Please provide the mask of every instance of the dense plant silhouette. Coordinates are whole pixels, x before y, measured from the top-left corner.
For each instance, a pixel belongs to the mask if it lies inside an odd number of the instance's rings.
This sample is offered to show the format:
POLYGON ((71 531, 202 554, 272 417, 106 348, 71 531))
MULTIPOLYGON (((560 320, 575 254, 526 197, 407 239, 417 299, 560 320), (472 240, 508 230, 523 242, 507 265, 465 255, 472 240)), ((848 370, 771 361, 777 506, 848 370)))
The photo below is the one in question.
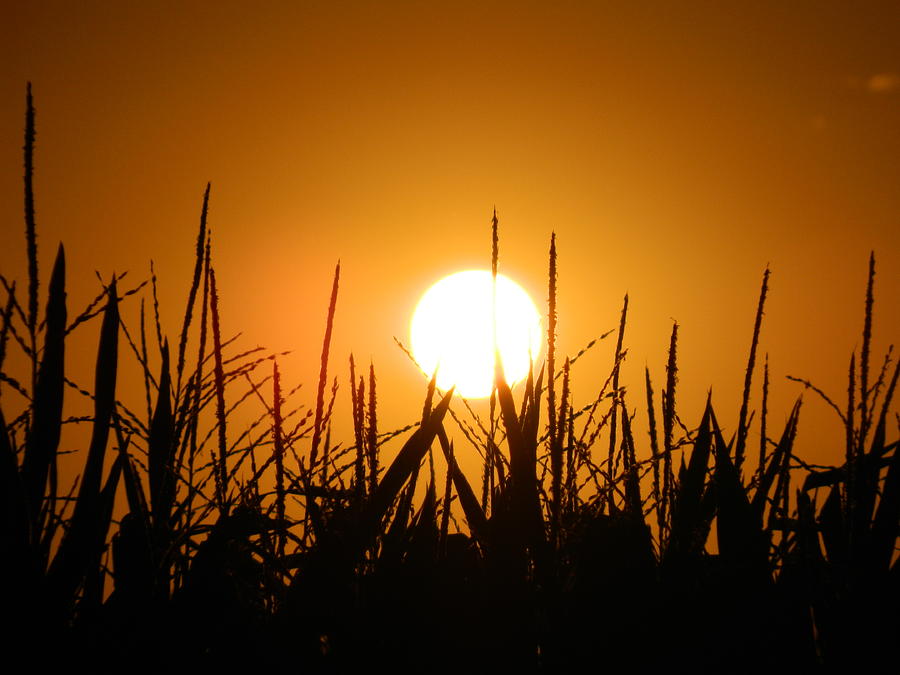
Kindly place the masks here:
MULTIPOLYGON (((23 395, 22 412, 0 420, 3 610, 9 644, 32 664, 88 662, 163 672, 201 666, 346 673, 352 668, 386 668, 402 672, 570 672, 588 663, 603 669, 745 672, 828 669, 891 662, 898 628, 897 536, 900 519, 900 455, 888 429, 899 369, 889 355, 875 376, 870 363, 875 264, 870 258, 861 352, 852 356, 846 406, 802 381, 831 404, 844 421, 846 458, 842 466, 811 467, 793 452, 802 403, 798 398, 782 429, 772 431, 767 409, 768 367, 763 368, 758 469, 747 470, 751 392, 769 271, 763 277, 737 429, 727 441, 710 399, 694 427, 677 415, 677 323, 673 327, 660 402, 647 369, 643 404, 650 430, 647 448, 640 448, 631 426, 637 411, 619 384, 628 306, 625 298, 609 377, 590 405, 576 408, 571 396, 572 359, 556 355, 556 242, 550 241, 547 357, 530 375, 517 401, 498 367, 489 418, 481 419, 451 392, 427 388, 419 424, 392 433, 378 431, 375 370, 359 374, 351 356, 350 379, 354 436, 342 445, 330 437, 338 379, 328 380, 329 352, 341 271, 335 268, 314 405, 306 410, 281 381, 277 355, 254 349, 240 354, 221 331, 207 216, 209 185, 204 195, 192 278, 182 328, 173 348, 160 329, 154 278, 123 291, 124 276, 103 280, 97 298, 72 320, 67 307, 65 253, 61 244, 42 299, 38 271, 32 176, 34 116, 29 86, 25 134, 25 217, 28 264, 27 303, 6 278, 0 338, 0 388, 23 395), (71 491, 58 480, 65 397, 80 390, 93 404, 80 479, 71 491), (85 391, 66 378, 67 336, 84 323, 100 331, 94 385, 85 391), (117 372, 124 351, 141 366, 147 411, 132 410, 117 397, 117 372), (456 463, 456 438, 480 452, 484 471, 474 486, 456 463), (263 401, 263 410, 249 430, 234 437, 227 420, 249 398, 263 401), (149 292, 154 316, 128 328, 120 309, 149 292), (2 368, 12 349, 30 365, 30 382, 19 382, 2 368), (395 459, 383 466, 381 446, 397 436, 404 439, 395 459)), ((492 221, 492 268, 497 271, 499 239, 496 213, 492 221)))

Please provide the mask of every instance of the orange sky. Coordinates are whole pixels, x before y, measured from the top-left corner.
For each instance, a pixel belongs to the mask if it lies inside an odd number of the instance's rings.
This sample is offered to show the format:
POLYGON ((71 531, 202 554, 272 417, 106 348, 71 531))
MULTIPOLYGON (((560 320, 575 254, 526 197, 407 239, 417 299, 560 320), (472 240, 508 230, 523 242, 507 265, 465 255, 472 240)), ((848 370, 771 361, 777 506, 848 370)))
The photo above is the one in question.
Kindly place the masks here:
MULTIPOLYGON (((305 382, 305 401, 311 402, 332 270, 339 257, 344 264, 331 371, 346 382, 348 352, 378 368, 382 430, 414 421, 421 409, 422 381, 392 339, 408 340, 408 320, 418 297, 430 283, 455 270, 490 265, 490 212, 496 204, 501 220, 501 269, 545 302, 549 232, 559 237, 560 345, 569 353, 617 324, 623 294, 631 295, 625 376, 631 406, 641 407, 643 367, 648 363, 660 390, 672 318, 680 323, 680 411, 688 424, 698 422, 706 390, 712 387, 720 421, 733 431, 761 275, 768 262, 773 273, 761 347, 772 363, 772 425, 781 424, 800 389, 784 375, 806 376, 843 401, 849 352, 860 343, 867 257, 874 248, 878 262, 875 325, 877 355, 900 336, 900 6, 895 2, 753 2, 740 9, 720 3, 518 3, 219 2, 215 3, 19 2, 5 8, 0 34, 0 269, 8 277, 25 280, 21 169, 25 82, 33 81, 37 114, 36 195, 41 269, 47 274, 57 242, 66 242, 71 314, 97 294, 94 270, 146 278, 151 257, 159 273, 164 329, 174 340, 184 310, 202 191, 212 181, 211 223, 225 332, 243 331, 242 345, 296 350, 283 364, 288 383, 305 382)), ((824 405, 810 395, 800 425, 800 448, 811 460, 838 461, 844 436, 824 405)), ((612 362, 612 342, 597 348, 575 374, 576 404, 590 401, 612 362)), ((72 372, 94 359, 97 325, 86 330, 84 353, 72 372)), ((349 421, 349 402, 339 400, 338 417, 349 421)))

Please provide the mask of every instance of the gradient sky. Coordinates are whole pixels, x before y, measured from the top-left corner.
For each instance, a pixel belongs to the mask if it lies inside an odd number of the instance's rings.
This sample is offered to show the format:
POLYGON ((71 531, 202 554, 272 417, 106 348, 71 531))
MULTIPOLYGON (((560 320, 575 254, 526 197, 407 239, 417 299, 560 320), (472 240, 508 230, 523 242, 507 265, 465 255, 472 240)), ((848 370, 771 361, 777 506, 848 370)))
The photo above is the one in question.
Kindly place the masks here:
MULTIPOLYGON (((26 81, 32 81, 37 111, 36 192, 41 270, 48 274, 57 242, 66 242, 72 314, 99 289, 93 272, 129 271, 133 280, 147 278, 152 257, 159 275, 164 331, 174 339, 184 310, 203 188, 212 181, 210 220, 225 332, 243 331, 242 345, 295 350, 282 366, 289 383, 306 382, 301 399, 311 402, 333 265, 343 262, 331 371, 346 382, 348 352, 378 369, 382 430, 416 420, 424 391, 423 381, 392 340, 408 340, 408 322, 419 295, 439 277, 461 269, 490 266, 490 214, 496 205, 501 222, 501 269, 546 302, 547 252, 551 230, 559 237, 560 345, 569 354, 616 324, 624 293, 631 294, 624 380, 632 407, 641 407, 645 364, 660 390, 672 319, 680 323, 680 409, 685 422, 696 425, 709 387, 727 432, 734 429, 761 276, 768 263, 773 275, 760 349, 769 354, 772 382, 771 425, 781 424, 800 388, 784 375, 805 376, 842 401, 850 352, 860 346, 868 253, 877 253, 875 348, 879 356, 900 335, 900 4, 893 2, 820 2, 538 3, 520 2, 20 2, 6 4, 0 29, 0 268, 7 277, 25 279, 21 167, 26 81)), ((809 394, 800 425, 800 449, 812 461, 839 461, 843 437, 833 415, 809 394)), ((589 403, 611 366, 613 344, 607 341, 585 358, 575 375, 576 404, 589 403)), ((97 326, 85 330, 84 356, 72 372, 94 360, 97 326)), ((349 421, 349 402, 340 399, 337 417, 349 421)))

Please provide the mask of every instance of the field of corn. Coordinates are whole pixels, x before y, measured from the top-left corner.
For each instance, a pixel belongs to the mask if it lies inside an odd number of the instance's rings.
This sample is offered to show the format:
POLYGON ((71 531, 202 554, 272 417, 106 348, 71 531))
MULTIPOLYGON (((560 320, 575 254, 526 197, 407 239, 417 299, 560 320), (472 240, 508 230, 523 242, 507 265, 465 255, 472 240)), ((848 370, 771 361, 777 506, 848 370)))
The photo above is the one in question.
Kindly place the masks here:
MULTIPOLYGON (((570 360, 556 354, 556 249, 550 238, 546 355, 516 397, 498 370, 488 418, 481 418, 461 400, 428 386, 417 426, 388 433, 379 432, 374 368, 360 373, 350 360, 353 438, 331 438, 337 382, 329 384, 329 350, 341 270, 336 267, 326 324, 315 402, 306 410, 280 379, 277 355, 255 350, 237 354, 220 329, 217 288, 206 218, 209 188, 204 197, 184 320, 176 343, 168 344, 159 326, 155 278, 126 288, 121 277, 102 279, 97 298, 77 314, 67 307, 65 254, 61 245, 48 282, 39 281, 32 183, 35 118, 29 92, 25 129, 25 226, 29 276, 23 285, 2 277, 5 298, 0 305, 0 558, 7 660, 17 653, 37 670, 74 664, 152 672, 205 668, 303 672, 347 672, 360 668, 405 672, 571 672, 586 665, 597 671, 810 672, 895 662, 900 575, 896 552, 900 507, 899 419, 891 406, 900 370, 890 353, 875 365, 871 350, 875 260, 870 258, 861 348, 851 356, 846 400, 839 403, 806 381, 807 395, 822 396, 844 422, 846 459, 839 467, 811 466, 793 452, 802 402, 795 403, 783 428, 772 428, 767 408, 768 369, 755 367, 769 271, 763 277, 737 429, 726 438, 709 400, 700 420, 680 419, 677 409, 677 323, 673 326, 665 375, 655 386, 648 371, 641 401, 626 400, 619 378, 629 302, 625 298, 609 377, 590 405, 577 407, 570 394, 570 360), (65 346, 74 328, 99 332, 94 384, 88 388, 67 378, 65 346), (60 437, 68 423, 87 428, 78 479, 72 487, 59 481, 60 437), (137 359, 146 401, 145 411, 131 409, 116 396, 121 359, 137 359), (230 436, 229 417, 249 397, 261 402, 265 412, 239 437, 230 436), (461 471, 454 456, 458 439, 481 454, 483 470, 475 481, 461 471), (66 396, 88 396, 94 409, 89 418, 66 418, 66 396), (19 380, 3 367, 14 351, 30 365, 30 375, 19 380), (141 304, 140 326, 127 326, 119 308, 142 299, 141 304), (650 433, 646 442, 631 433, 635 416, 644 416, 650 433), (758 412, 750 409, 754 376, 762 392, 758 412), (749 447, 751 425, 759 426, 760 447, 749 447), (387 441, 403 446, 385 461, 387 441)), ((499 238, 494 216, 492 262, 496 275, 499 238)))

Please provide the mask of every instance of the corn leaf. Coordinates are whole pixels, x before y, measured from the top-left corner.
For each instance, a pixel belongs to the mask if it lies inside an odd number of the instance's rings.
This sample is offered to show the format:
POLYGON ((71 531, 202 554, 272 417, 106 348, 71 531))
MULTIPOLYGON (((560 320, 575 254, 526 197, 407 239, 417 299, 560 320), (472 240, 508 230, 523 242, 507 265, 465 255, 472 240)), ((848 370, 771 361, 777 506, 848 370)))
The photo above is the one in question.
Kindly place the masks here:
POLYGON ((536 438, 526 437, 516 412, 512 394, 503 374, 499 354, 496 358, 496 383, 503 421, 507 432, 507 439, 510 455, 510 467, 512 511, 526 543, 541 544, 544 538, 543 523, 538 495, 536 472, 536 438))
POLYGON ((55 465, 61 430, 64 382, 64 360, 66 319, 65 256, 63 247, 60 243, 50 282, 46 318, 46 328, 43 355, 39 369, 33 403, 33 419, 26 444, 26 450, 22 465, 22 476, 33 523, 40 529, 39 518, 45 503, 45 492, 51 465, 55 465))
POLYGON ((148 443, 148 462, 150 502, 154 527, 166 529, 174 497, 175 479, 172 466, 173 454, 173 420, 171 398, 171 382, 169 372, 169 352, 167 342, 162 349, 162 362, 157 403, 150 427, 148 443))
POLYGON ((449 406, 453 393, 452 388, 443 398, 429 415, 427 422, 418 428, 407 441, 383 476, 378 486, 367 505, 363 517, 364 537, 369 538, 378 525, 397 496, 404 483, 418 466, 435 437, 449 406))
MULTIPOLYGON (((876 572, 888 572, 895 549, 895 545, 900 527, 900 450, 895 443, 887 475, 883 484, 881 499, 872 522, 869 556, 870 569, 876 572)), ((876 432, 876 438, 884 438, 884 420, 882 419, 876 432)))
POLYGON ((714 436, 715 471, 714 476, 717 507, 717 538, 720 555, 725 559, 743 566, 747 565, 763 579, 767 569, 768 542, 760 521, 753 509, 743 486, 737 469, 731 459, 731 444, 726 444, 713 412, 711 419, 714 436))
POLYGON ((757 487, 752 500, 752 507, 761 523, 763 516, 768 493, 776 478, 790 459, 798 422, 801 403, 799 398, 795 403, 790 414, 779 442, 769 459, 768 463, 762 475, 762 479, 757 487))
POLYGON ((706 408, 697 433, 692 454, 687 466, 682 465, 674 511, 672 517, 672 528, 666 555, 676 555, 696 553, 702 550, 705 538, 703 535, 706 525, 702 506, 707 468, 712 444, 711 422, 712 410, 711 401, 708 397, 706 408))
POLYGON ((439 441, 450 471, 452 471, 452 480, 460 499, 460 502, 472 535, 483 544, 487 543, 488 524, 486 517, 470 484, 460 469, 450 449, 450 444, 445 430, 442 425, 438 432, 439 441))
MULTIPOLYGON (((86 575, 99 564, 99 554, 105 543, 109 519, 104 517, 106 509, 101 492, 102 471, 115 399, 119 315, 115 280, 108 289, 109 295, 102 325, 95 376, 94 419, 91 440, 74 512, 57 554, 48 571, 50 582, 64 615, 70 611, 76 591, 86 575)), ((119 466, 116 462, 114 487, 118 479, 119 466)))
POLYGON ((817 520, 821 532, 826 554, 829 562, 834 565, 845 565, 849 559, 847 526, 841 504, 840 488, 836 485, 831 488, 827 498, 821 509, 817 520))

